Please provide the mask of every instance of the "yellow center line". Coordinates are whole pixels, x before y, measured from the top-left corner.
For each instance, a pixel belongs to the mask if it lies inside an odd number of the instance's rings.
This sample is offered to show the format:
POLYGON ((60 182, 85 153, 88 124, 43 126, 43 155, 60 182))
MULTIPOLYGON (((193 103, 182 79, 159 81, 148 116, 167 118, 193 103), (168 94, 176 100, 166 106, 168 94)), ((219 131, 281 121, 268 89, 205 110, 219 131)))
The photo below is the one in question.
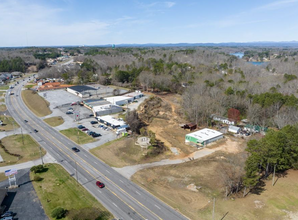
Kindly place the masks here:
MULTIPOLYGON (((107 177, 102 173, 98 170, 92 165, 83 159, 80 155, 75 155, 77 156, 93 169, 95 171, 99 173, 104 178, 108 180, 112 183, 120 190, 127 195, 136 202, 143 207, 148 210, 151 214, 155 215, 158 219, 163 220, 163 219, 153 212, 140 202, 128 193, 117 184, 113 181, 107 177)), ((68 154, 57 145, 51 140, 50 141, 47 137, 40 133, 41 135, 51 143, 56 146, 59 150, 65 154, 68 158, 74 162, 76 161, 68 154)), ((147 219, 139 213, 129 205, 125 202, 118 196, 116 197, 118 198, 132 209, 138 214, 145 219, 147 219)), ((67 150, 71 152, 71 150, 57 139, 57 138, 53 136, 54 139, 58 142, 67 150)), ((97 179, 97 178, 82 166, 78 163, 77 164, 84 170, 95 179, 97 179)), ((20 112, 16 109, 15 109, 18 114, 21 115, 20 112)), ((33 124, 39 126, 38 124, 33 121, 33 124)), ((109 191, 113 192, 114 195, 116 195, 116 193, 109 189, 109 191)), ((17 101, 17 105, 20 107, 19 103, 17 101)), ((44 130, 43 126, 42 128, 41 126, 42 130, 44 130)), ((28 114, 24 113, 28 116, 29 118, 28 114)))

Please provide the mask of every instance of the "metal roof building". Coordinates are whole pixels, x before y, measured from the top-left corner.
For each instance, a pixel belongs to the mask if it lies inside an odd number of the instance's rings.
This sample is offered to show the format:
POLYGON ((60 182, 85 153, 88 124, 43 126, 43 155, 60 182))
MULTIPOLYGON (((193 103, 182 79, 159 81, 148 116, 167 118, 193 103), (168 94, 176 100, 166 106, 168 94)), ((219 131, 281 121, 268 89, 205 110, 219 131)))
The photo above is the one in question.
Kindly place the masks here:
POLYGON ((92 87, 86 86, 70 86, 72 87, 68 87, 66 90, 71 93, 75 95, 83 98, 84 97, 88 97, 94 94, 96 94, 97 91, 98 90, 92 87))
POLYGON ((217 131, 212 129, 204 128, 204 129, 191 133, 187 134, 185 137, 185 142, 186 144, 197 145, 202 145, 204 146, 210 143, 223 138, 223 133, 217 131))
POLYGON ((108 115, 106 116, 96 117, 98 121, 107 125, 107 126, 111 126, 113 129, 121 126, 125 125, 125 123, 122 119, 118 119, 108 115))

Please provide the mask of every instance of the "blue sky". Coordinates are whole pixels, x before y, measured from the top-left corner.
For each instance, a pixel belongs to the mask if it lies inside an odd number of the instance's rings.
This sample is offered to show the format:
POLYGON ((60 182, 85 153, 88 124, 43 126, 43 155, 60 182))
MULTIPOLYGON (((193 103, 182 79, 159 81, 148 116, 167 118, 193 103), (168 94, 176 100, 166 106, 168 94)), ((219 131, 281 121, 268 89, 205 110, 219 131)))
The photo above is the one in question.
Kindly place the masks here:
POLYGON ((298 0, 279 0, 275 1, 263 0, 170 0, 163 1, 143 0, 14 0, 0 0, 0 47, 21 46, 87 45, 149 43, 202 43, 270 41, 287 41, 298 40, 298 0))

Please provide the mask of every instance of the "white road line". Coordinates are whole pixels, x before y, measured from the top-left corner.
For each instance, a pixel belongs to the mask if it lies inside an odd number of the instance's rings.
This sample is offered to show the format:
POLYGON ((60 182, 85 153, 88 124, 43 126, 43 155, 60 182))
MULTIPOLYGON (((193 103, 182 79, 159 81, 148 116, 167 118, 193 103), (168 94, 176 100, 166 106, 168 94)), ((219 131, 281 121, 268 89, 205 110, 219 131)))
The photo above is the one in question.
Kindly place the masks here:
POLYGON ((96 164, 98 163, 94 161, 95 165, 96 164))
POLYGON ((86 156, 88 155, 84 154, 85 157, 88 157, 86 156))
POLYGON ((110 173, 107 169, 106 172, 110 173))
POLYGON ((99 193, 103 193, 99 190, 98 191, 99 193))
POLYGON ((114 203, 112 204, 116 207, 119 207, 114 203))
POLYGON ((154 206, 157 207, 159 210, 160 208, 160 207, 156 205, 154 206))
POLYGON ((137 191, 135 192, 140 195, 142 195, 137 191))
POLYGON ((121 179, 120 182, 124 183, 121 179))

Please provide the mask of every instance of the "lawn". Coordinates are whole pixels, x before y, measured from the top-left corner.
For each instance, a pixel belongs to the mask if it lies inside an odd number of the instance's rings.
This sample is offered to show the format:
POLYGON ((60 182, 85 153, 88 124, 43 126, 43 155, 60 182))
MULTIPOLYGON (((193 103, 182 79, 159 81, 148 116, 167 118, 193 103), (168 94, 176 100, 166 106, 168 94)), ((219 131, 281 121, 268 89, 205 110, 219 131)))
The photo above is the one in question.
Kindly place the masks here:
POLYGON ((30 175, 32 181, 35 175, 37 175, 44 179, 38 182, 34 181, 33 182, 33 185, 37 194, 46 213, 51 220, 51 214, 52 210, 58 207, 61 207, 68 210, 68 214, 65 219, 88 219, 92 220, 102 216, 102 220, 108 219, 112 219, 112 215, 84 188, 76 182, 74 178, 69 175, 63 168, 63 167, 57 164, 47 164, 45 167, 49 169, 45 172, 36 174, 30 173, 30 175))
POLYGON ((96 139, 91 136, 87 135, 86 133, 82 131, 77 128, 70 128, 68 129, 59 131, 71 140, 78 144, 84 144, 96 141, 96 139))
POLYGON ((33 84, 28 84, 23 87, 30 89, 36 85, 33 84))
POLYGON ((62 117, 58 116, 57 117, 53 117, 44 119, 44 123, 45 122, 51 126, 54 127, 58 126, 64 123, 64 121, 62 117))
POLYGON ((4 175, 6 174, 4 173, 0 173, 0 182, 7 180, 8 180, 8 177, 4 175))
POLYGON ((298 171, 290 170, 286 176, 278 180, 273 188, 271 184, 271 180, 265 181, 266 185, 263 191, 259 195, 255 194, 249 194, 244 198, 242 198, 242 193, 236 196, 232 196, 227 199, 224 198, 224 188, 222 185, 222 178, 220 170, 220 165, 219 161, 224 159, 226 155, 221 152, 216 153, 198 160, 186 162, 181 164, 156 167, 142 170, 132 176, 132 180, 156 196, 184 214, 191 219, 195 220, 198 219, 212 219, 213 198, 216 197, 215 215, 215 219, 222 219, 226 213, 227 215, 224 219, 238 220, 259 219, 266 220, 291 219, 285 216, 289 213, 298 215, 297 209, 298 205, 298 171), (194 184, 199 188, 196 192, 187 188, 190 184, 194 184))
POLYGON ((22 93, 22 97, 25 103, 30 110, 39 117, 42 117, 48 115, 52 113, 50 109, 49 108, 49 102, 44 99, 35 92, 30 90, 23 90, 22 93))
POLYGON ((5 104, 0 104, 0 111, 2 111, 2 112, 7 110, 7 108, 5 104))
POLYGON ((19 126, 15 121, 14 118, 10 117, 11 116, 6 116, 0 115, 0 119, 3 123, 5 125, 1 126, 0 127, 0 131, 7 131, 12 130, 20 127, 19 126))
MULTIPOLYGON (((14 135, 8 136, 2 139, 1 140, 1 144, 7 149, 9 153, 13 154, 17 154, 21 156, 20 157, 16 156, 13 156, 4 151, 3 147, 0 144, 0 154, 5 162, 0 163, 0 166, 4 166, 22 163, 25 162, 38 159, 40 158, 40 147, 31 137, 31 136, 26 134, 22 136, 21 134, 18 135, 14 135), (24 140, 24 145, 23 143, 24 140)), ((46 151, 42 148, 41 149, 42 155, 45 155, 46 151)))
POLYGON ((1 85, 0 88, 0 90, 8 90, 9 89, 9 85, 1 85))
POLYGON ((161 160, 167 158, 169 151, 155 157, 147 157, 145 156, 151 149, 146 150, 135 144, 135 138, 121 138, 116 140, 106 143, 98 147, 91 149, 90 152, 100 159, 102 160, 110 166, 115 167, 121 167, 143 163, 147 163, 161 160))

